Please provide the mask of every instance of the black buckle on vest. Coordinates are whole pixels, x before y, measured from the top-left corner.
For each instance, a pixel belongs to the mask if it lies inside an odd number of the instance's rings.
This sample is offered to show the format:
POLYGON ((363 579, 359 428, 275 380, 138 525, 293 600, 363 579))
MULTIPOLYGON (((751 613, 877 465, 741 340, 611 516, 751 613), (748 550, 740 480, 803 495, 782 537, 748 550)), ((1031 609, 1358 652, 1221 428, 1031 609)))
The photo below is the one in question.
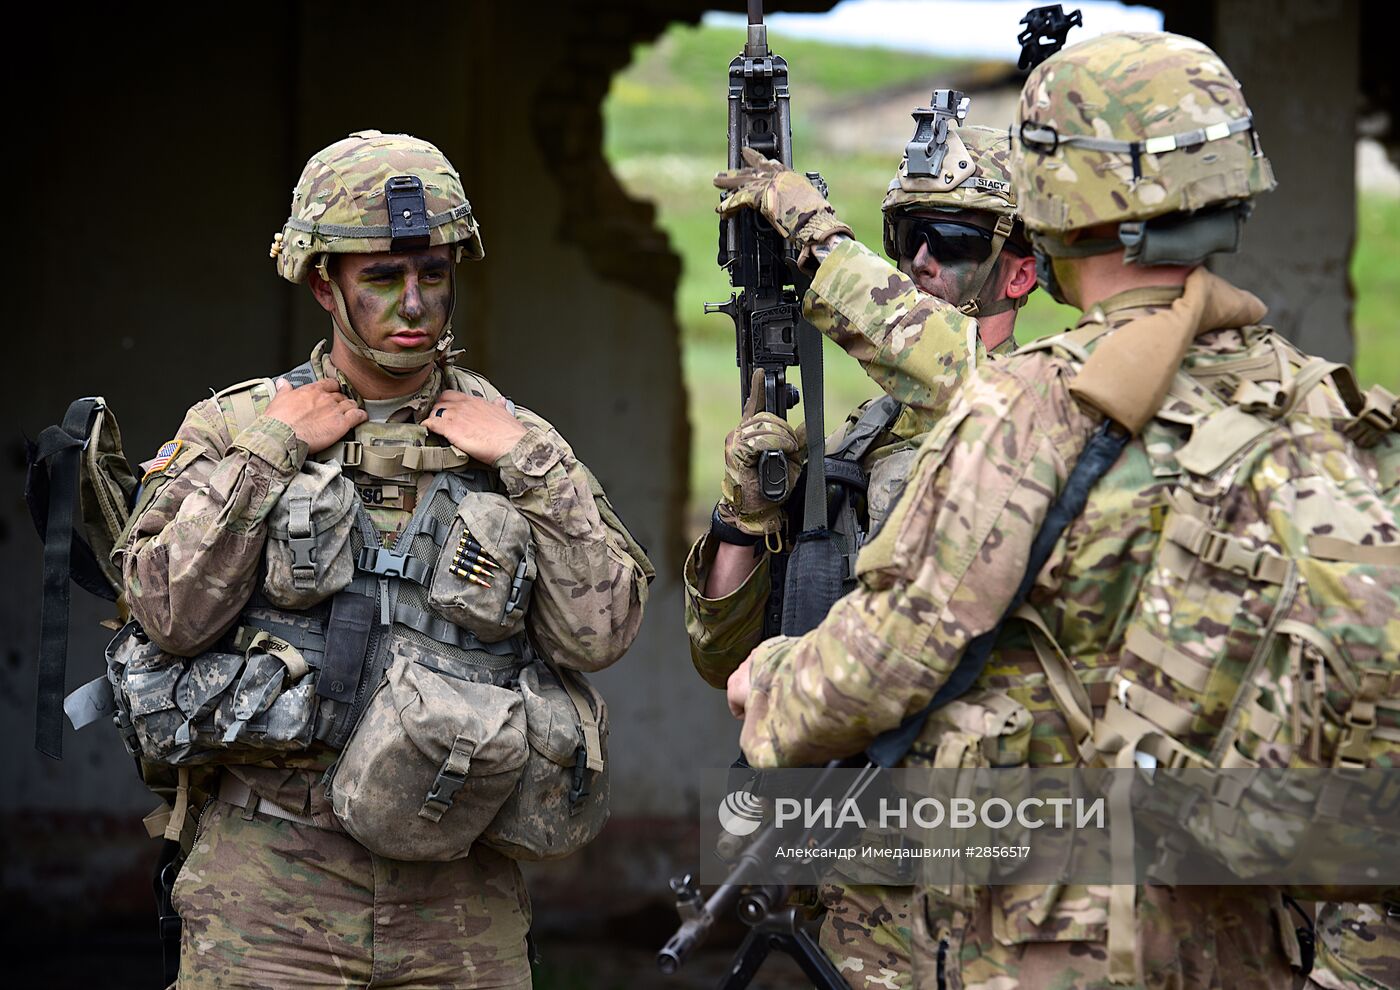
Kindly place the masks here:
POLYGON ((391 177, 385 184, 385 197, 389 216, 391 236, 390 251, 402 251, 429 247, 430 235, 425 197, 421 180, 417 176, 403 175, 391 177))
POLYGON ((571 814, 576 814, 580 809, 580 803, 583 798, 588 796, 590 792, 587 779, 587 756, 586 749, 580 745, 575 754, 575 764, 573 769, 572 784, 569 794, 569 801, 571 814))
POLYGON ((426 802, 441 806, 444 811, 452 805, 458 791, 465 785, 466 779, 465 775, 457 774, 444 767, 439 770, 426 797, 426 802))

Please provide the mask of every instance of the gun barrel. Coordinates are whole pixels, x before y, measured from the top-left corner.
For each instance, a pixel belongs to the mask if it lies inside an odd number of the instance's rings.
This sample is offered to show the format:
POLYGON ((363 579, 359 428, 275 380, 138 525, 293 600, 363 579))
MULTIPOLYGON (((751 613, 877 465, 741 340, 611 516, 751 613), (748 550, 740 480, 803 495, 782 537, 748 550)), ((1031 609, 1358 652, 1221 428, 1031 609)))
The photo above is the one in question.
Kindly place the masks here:
POLYGON ((657 964, 662 973, 669 975, 675 973, 694 949, 703 943, 716 919, 727 913, 742 890, 742 885, 731 881, 720 886, 711 896, 697 915, 683 923, 658 954, 657 964))
POLYGON ((766 33, 766 27, 763 23, 763 5, 762 0, 747 0, 748 27, 747 34, 747 42, 744 53, 747 57, 759 57, 769 54, 766 33))

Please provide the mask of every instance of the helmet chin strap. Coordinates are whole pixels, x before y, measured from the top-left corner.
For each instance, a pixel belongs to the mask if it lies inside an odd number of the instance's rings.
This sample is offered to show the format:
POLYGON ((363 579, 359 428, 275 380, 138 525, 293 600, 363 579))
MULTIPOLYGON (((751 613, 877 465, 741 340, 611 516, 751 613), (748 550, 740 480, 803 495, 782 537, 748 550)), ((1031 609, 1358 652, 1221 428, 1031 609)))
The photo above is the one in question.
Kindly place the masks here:
POLYGON ((974 274, 969 301, 959 306, 959 311, 971 317, 984 317, 1019 309, 1026 301, 1027 297, 1023 296, 1017 299, 1005 298, 989 299, 990 280, 1007 241, 1014 228, 1015 220, 1012 216, 998 216, 993 232, 991 252, 974 274))
MULTIPOLYGON (((330 277, 326 265, 326 255, 322 255, 315 269, 329 285, 335 304, 332 320, 334 331, 349 350, 375 365, 379 370, 392 377, 409 377, 425 366, 435 362, 446 362, 453 342, 452 317, 455 310, 455 264, 450 267, 450 298, 447 318, 440 336, 431 351, 391 352, 370 348, 353 326, 343 294, 337 282, 330 277)), ((459 247, 454 256, 454 262, 460 255, 459 247)))

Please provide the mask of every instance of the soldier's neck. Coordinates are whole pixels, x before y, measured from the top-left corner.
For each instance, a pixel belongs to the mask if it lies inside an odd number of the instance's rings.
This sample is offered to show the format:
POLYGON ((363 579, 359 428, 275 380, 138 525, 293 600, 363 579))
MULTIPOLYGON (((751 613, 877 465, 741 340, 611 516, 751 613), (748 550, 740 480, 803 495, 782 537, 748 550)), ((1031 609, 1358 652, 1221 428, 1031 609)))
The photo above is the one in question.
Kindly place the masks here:
POLYGON ((432 365, 426 365, 410 376, 400 377, 387 375, 372 363, 350 351, 337 337, 332 344, 330 359, 340 373, 344 375, 359 396, 364 399, 374 400, 396 398, 411 395, 420 389, 431 375, 432 365))
POLYGON ((1108 254, 1091 256, 1059 262, 1072 271, 1069 281, 1076 284, 1066 286, 1066 297, 1083 312, 1095 305, 1125 291, 1154 286, 1183 286, 1194 266, 1149 266, 1129 265, 1123 264, 1123 252, 1119 250, 1108 254))

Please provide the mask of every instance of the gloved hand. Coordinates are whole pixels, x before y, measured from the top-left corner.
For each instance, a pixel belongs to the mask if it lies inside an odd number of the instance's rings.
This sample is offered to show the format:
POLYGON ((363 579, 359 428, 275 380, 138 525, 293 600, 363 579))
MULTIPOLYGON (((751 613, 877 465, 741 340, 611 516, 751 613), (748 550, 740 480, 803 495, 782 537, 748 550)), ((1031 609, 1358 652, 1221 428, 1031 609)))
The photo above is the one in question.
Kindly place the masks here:
POLYGON ((787 500, 771 501, 763 495, 758 474, 759 459, 765 451, 778 451, 786 458, 789 494, 802 468, 805 457, 805 428, 800 424, 796 429, 779 415, 757 411, 763 394, 764 376, 761 369, 755 369, 741 423, 725 439, 725 471, 722 483, 722 498, 717 507, 722 521, 748 534, 760 536, 778 532, 782 524, 782 504, 787 500))
POLYGON ((720 189, 732 190, 721 201, 715 211, 729 217, 742 208, 756 209, 786 238, 794 241, 800 249, 799 266, 806 267, 812 258, 812 247, 838 231, 853 237, 851 228, 839 219, 828 202, 807 179, 778 162, 768 159, 752 148, 744 148, 741 154, 748 167, 717 173, 713 183, 720 189))

